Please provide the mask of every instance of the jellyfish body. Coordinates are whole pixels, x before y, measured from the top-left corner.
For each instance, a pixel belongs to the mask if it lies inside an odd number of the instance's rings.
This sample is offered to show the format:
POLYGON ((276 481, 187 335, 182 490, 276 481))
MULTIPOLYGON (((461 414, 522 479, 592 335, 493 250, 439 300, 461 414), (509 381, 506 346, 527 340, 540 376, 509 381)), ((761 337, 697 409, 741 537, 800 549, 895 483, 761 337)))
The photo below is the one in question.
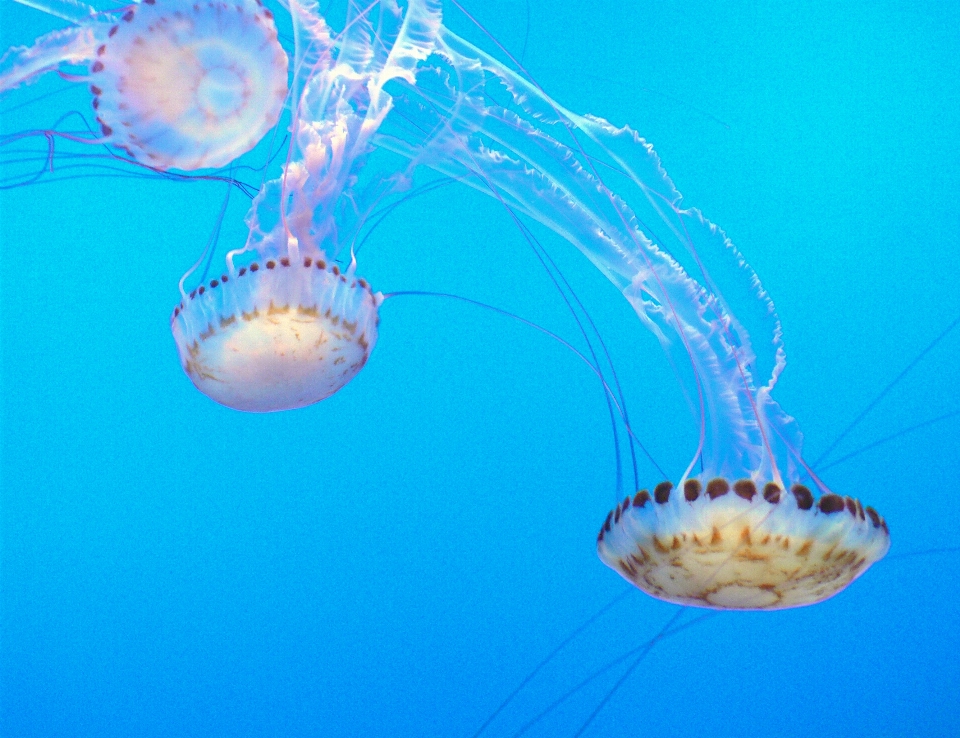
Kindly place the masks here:
POLYGON ((362 369, 377 338, 379 296, 374 295, 364 280, 342 274, 336 266, 328 267, 324 260, 307 257, 293 264, 286 255, 236 269, 233 279, 225 274, 192 292, 174 311, 172 331, 185 372, 200 391, 224 406, 251 412, 266 412, 304 407, 330 396, 347 384, 362 369))
POLYGON ((32 46, 10 48, 0 61, 0 91, 11 89, 64 65, 87 65, 87 74, 69 78, 89 83, 94 107, 103 136, 95 142, 106 143, 126 151, 137 160, 154 168, 191 170, 224 166, 250 149, 277 123, 287 94, 287 57, 278 41, 272 14, 257 0, 239 0, 230 4, 213 0, 147 0, 112 13, 92 13, 84 17, 73 5, 74 26, 39 37, 32 46))
POLYGON ((172 315, 171 326, 183 369, 201 392, 223 405, 243 411, 266 412, 303 407, 329 397, 348 383, 365 364, 376 341, 380 296, 355 275, 355 258, 342 271, 334 261, 351 242, 370 209, 407 185, 407 177, 377 170, 364 179, 364 167, 372 153, 370 140, 390 108, 390 96, 381 88, 399 75, 412 79, 409 69, 429 53, 433 12, 402 14, 398 7, 382 7, 376 32, 368 16, 354 9, 344 33, 334 39, 313 2, 293 2, 290 10, 300 33, 294 89, 301 91, 292 122, 293 139, 281 177, 264 184, 248 214, 249 237, 244 248, 227 253, 225 274, 186 293, 172 315))
POLYGON ((609 515, 597 545, 602 560, 644 591, 668 601, 727 609, 761 609, 817 603, 843 589, 886 553, 890 543, 886 524, 873 509, 831 492, 802 460, 800 429, 771 396, 786 361, 780 322, 772 302, 755 273, 723 232, 695 209, 685 207, 652 147, 629 127, 617 128, 598 117, 577 115, 560 106, 532 81, 441 26, 437 29, 434 53, 418 66, 416 81, 394 97, 397 114, 376 138, 376 144, 433 168, 497 199, 510 210, 541 222, 581 250, 618 288, 669 355, 694 414, 699 440, 687 467, 676 475, 680 494, 661 484, 659 500, 644 492, 625 501, 609 515), (811 481, 822 493, 817 501, 803 481, 811 481))

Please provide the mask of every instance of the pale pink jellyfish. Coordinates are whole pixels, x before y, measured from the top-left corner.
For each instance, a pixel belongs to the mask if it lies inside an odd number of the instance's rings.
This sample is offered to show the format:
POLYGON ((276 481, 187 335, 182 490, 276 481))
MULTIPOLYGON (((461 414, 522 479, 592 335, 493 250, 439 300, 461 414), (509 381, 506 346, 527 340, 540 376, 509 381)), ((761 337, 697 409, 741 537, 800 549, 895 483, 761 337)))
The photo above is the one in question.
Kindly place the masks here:
POLYGON ((124 150, 140 162, 160 170, 175 168, 185 170, 224 166, 255 146, 278 121, 287 95, 287 57, 278 41, 272 14, 257 0, 234 0, 228 3, 215 0, 145 0, 113 12, 99 12, 73 0, 17 0, 71 22, 72 26, 38 38, 31 47, 12 47, 0 59, 0 91, 12 89, 43 74, 72 65, 86 65, 86 74, 61 74, 64 78, 89 84, 102 138, 77 140, 107 144, 124 150))
POLYGON ((429 53, 438 14, 412 6, 405 15, 392 3, 378 8, 376 32, 369 13, 352 8, 345 30, 334 38, 317 12, 316 3, 292 2, 291 11, 298 35, 294 91, 301 90, 292 121, 293 140, 281 178, 266 183, 255 199, 247 217, 249 236, 245 247, 228 253, 223 273, 186 293, 181 279, 182 301, 174 311, 170 324, 184 370, 198 389, 216 401, 237 410, 265 412, 299 408, 325 399, 347 384, 363 367, 377 339, 379 296, 356 274, 351 248, 356 231, 371 209, 387 195, 408 185, 404 173, 362 168, 372 149, 370 141, 390 109, 390 96, 382 90, 387 82, 400 78, 413 82, 412 68, 429 53), (341 255, 350 263, 343 271, 334 262, 341 255))
POLYGON ((554 101, 512 64, 511 68, 440 26, 435 33, 433 54, 418 66, 415 83, 404 80, 394 99, 394 111, 376 138, 377 145, 429 166, 494 197, 514 212, 542 222, 576 246, 610 279, 666 350, 686 392, 699 433, 686 468, 676 470, 676 485, 666 482, 627 498, 608 515, 598 538, 598 554, 607 565, 645 592, 671 602, 720 609, 777 609, 817 603, 842 590, 888 552, 889 535, 886 523, 872 508, 828 490, 802 460, 800 429, 771 396, 786 361, 779 318, 758 278, 723 232, 694 209, 686 208, 651 146, 629 127, 618 128, 599 118, 574 114, 554 101), (809 478, 820 491, 819 500, 803 482, 809 478))

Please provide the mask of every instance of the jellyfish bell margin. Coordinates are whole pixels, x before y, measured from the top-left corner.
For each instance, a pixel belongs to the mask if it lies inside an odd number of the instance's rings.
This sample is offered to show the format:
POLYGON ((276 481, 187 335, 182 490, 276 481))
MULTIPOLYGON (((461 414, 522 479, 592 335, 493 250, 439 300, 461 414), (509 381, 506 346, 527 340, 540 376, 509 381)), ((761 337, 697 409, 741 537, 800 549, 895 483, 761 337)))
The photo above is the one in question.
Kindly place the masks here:
POLYGON ((47 0, 43 10, 72 21, 74 26, 39 37, 31 47, 12 47, 0 59, 0 91, 9 90, 65 65, 87 65, 87 75, 61 75, 75 81, 88 83, 102 138, 91 138, 87 143, 105 143, 124 150, 140 162, 160 170, 179 169, 187 171, 222 167, 253 148, 278 121, 287 97, 288 64, 270 11, 258 0, 239 0, 231 4, 180 0, 145 0, 114 13, 97 12, 85 5, 47 0))

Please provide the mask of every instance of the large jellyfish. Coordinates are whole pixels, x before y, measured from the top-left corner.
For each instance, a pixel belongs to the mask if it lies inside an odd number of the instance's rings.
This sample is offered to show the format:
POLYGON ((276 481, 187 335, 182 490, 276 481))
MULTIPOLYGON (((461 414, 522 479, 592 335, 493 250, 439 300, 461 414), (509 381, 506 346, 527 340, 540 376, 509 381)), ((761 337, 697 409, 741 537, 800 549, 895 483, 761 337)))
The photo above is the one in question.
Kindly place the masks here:
POLYGON ((499 199, 507 208, 541 222, 579 248, 621 291, 643 323, 656 335, 682 379, 700 428, 698 445, 673 485, 669 480, 627 498, 608 515, 597 540, 600 558, 641 590, 666 601, 722 609, 776 609, 818 603, 842 590, 889 550, 889 532, 881 515, 853 498, 832 493, 802 460, 800 429, 771 396, 786 361, 779 318, 759 279, 724 233, 697 210, 686 207, 651 146, 629 127, 618 128, 598 117, 577 115, 563 108, 526 76, 437 25, 431 56, 418 66, 415 83, 398 77, 393 112, 374 140, 380 146, 431 167, 499 199), (822 494, 817 499, 802 479, 811 478, 822 494))
POLYGON ((50 71, 59 71, 64 78, 89 84, 102 137, 75 139, 91 143, 105 143, 123 150, 142 163, 161 170, 174 168, 185 170, 224 166, 255 146, 279 119, 287 94, 287 56, 280 45, 272 14, 257 0, 231 2, 172 0, 145 0, 113 12, 99 11, 72 0, 21 0, 26 4, 72 22, 70 27, 41 36, 32 46, 10 48, 0 59, 0 91, 12 89, 50 71), (86 75, 66 74, 61 67, 85 64, 86 75))
POLYGON ((344 387, 364 366, 377 338, 379 296, 355 272, 355 258, 343 272, 334 260, 351 246, 357 229, 371 209, 392 192, 407 187, 408 178, 402 170, 395 176, 362 177, 372 138, 390 109, 390 96, 383 93, 383 86, 395 77, 414 82, 411 69, 429 54, 440 12, 414 3, 404 15, 398 7, 384 4, 377 15, 378 27, 375 33, 369 9, 349 15, 346 29, 334 38, 314 3, 291 3, 291 14, 303 38, 298 44, 294 90, 302 89, 292 120, 293 140, 281 178, 265 183, 248 213, 249 239, 244 247, 227 253, 225 271, 217 278, 205 280, 187 294, 181 281, 182 300, 173 313, 171 325, 184 370, 200 391, 223 405, 244 411, 267 412, 301 407, 318 402, 344 387))

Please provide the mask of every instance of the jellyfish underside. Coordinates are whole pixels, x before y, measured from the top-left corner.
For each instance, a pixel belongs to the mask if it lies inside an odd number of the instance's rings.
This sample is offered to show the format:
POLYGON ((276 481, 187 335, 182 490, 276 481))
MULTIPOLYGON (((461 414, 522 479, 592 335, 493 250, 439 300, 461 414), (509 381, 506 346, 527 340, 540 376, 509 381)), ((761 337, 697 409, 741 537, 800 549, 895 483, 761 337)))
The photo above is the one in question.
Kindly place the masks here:
POLYGON ((809 488, 796 483, 788 494, 773 482, 768 482, 760 493, 753 481, 744 478, 731 484, 719 477, 711 480, 704 486, 694 477, 675 490, 669 481, 657 486, 652 495, 645 489, 626 499, 609 513, 596 542, 601 559, 639 589, 660 599, 684 605, 736 610, 781 609, 818 603, 838 593, 887 553, 890 537, 885 522, 873 509, 852 498, 825 492, 815 504, 809 488))
POLYGON ((223 167, 254 147, 279 119, 287 94, 287 58, 278 40, 272 14, 257 0, 241 0, 229 4, 206 0, 147 0, 124 9, 122 13, 82 13, 83 6, 46 0, 44 6, 74 19, 74 26, 39 37, 32 46, 11 48, 0 60, 0 90, 9 90, 64 65, 87 65, 87 74, 72 78, 89 83, 97 121, 104 136, 90 142, 107 143, 127 152, 139 162, 161 170, 223 167))

